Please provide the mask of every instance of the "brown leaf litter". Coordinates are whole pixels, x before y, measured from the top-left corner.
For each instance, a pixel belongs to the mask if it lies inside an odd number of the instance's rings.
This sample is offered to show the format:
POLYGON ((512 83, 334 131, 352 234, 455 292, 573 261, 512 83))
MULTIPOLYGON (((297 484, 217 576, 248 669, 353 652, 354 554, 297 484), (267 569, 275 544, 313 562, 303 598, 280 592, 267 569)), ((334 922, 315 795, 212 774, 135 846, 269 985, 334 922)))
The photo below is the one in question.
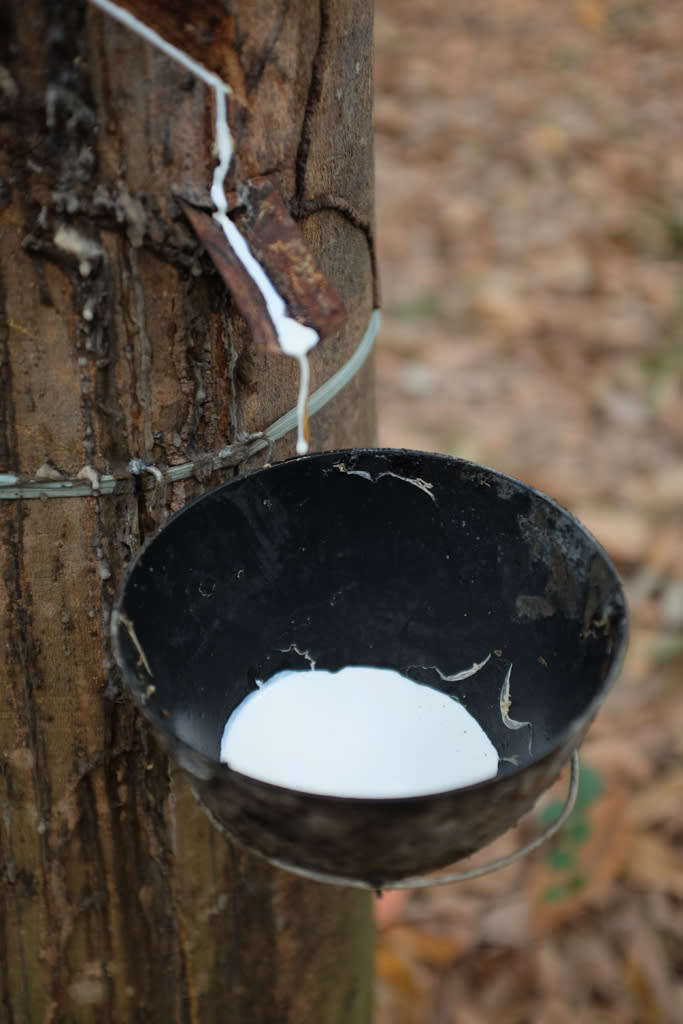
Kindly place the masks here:
MULTIPOLYGON (((582 762, 602 789, 575 824, 574 840, 566 833, 523 862, 477 881, 413 894, 377 937, 376 1024, 679 1024, 683 1019, 683 308, 683 19, 678 0, 580 0, 545 4, 540 0, 463 0, 456 4, 378 0, 376 7, 376 122, 378 235, 385 315, 378 346, 380 443, 459 454, 513 474, 549 493, 582 518, 616 561, 630 600, 633 636, 623 675, 584 743, 582 762)), ((533 815, 478 857, 507 853, 539 828, 533 815)))

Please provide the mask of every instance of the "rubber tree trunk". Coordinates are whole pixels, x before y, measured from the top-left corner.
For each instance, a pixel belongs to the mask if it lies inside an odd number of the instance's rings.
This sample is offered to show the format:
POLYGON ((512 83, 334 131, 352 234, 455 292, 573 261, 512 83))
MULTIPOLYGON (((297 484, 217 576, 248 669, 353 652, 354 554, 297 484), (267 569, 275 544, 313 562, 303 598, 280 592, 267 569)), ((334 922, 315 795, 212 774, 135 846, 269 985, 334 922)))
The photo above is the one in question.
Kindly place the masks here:
MULTIPOLYGON (((202 82, 106 15, 78 0, 4 0, 0 16, 0 471, 46 480, 111 473, 122 481, 111 495, 0 500, 0 1016, 3 1024, 76 1022, 361 1024, 369 1019, 372 930, 369 897, 288 876, 226 842, 198 809, 184 780, 167 761, 119 687, 107 641, 109 608, 122 572, 145 536, 188 500, 245 466, 147 491, 126 470, 132 457, 165 467, 208 453, 269 424, 296 403, 296 361, 254 350, 246 327, 175 203, 174 188, 206 189, 212 174, 213 96, 202 82)), ((313 354, 313 388, 345 362, 363 334, 373 305, 371 87, 371 5, 365 0, 244 0, 234 4, 130 0, 134 12, 191 44, 230 82, 237 158, 227 186, 263 173, 277 185, 349 311, 347 325, 313 354)), ((311 423, 313 449, 372 443, 374 430, 370 364, 311 423)), ((272 460, 292 455, 292 434, 268 454, 272 460)))

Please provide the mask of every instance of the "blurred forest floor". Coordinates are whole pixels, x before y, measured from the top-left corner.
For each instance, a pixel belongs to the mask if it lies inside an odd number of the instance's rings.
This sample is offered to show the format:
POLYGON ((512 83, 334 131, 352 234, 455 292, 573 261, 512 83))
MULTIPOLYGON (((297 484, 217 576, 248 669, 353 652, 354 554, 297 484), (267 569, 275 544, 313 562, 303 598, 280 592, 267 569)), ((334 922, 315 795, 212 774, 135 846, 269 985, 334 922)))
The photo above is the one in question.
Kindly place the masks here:
MULTIPOLYGON (((624 672, 582 749, 584 779, 578 809, 560 838, 519 864, 478 881, 412 895, 378 937, 376 990, 377 1024, 682 1024, 683 1020, 683 121, 683 7, 680 0, 457 0, 376 0, 376 143, 378 239, 385 319, 378 345, 380 443, 439 451, 469 458, 520 477, 568 506, 597 536, 618 566, 631 604, 632 638, 624 672)), ((484 853, 486 858, 509 851, 539 828, 538 812, 484 853)))

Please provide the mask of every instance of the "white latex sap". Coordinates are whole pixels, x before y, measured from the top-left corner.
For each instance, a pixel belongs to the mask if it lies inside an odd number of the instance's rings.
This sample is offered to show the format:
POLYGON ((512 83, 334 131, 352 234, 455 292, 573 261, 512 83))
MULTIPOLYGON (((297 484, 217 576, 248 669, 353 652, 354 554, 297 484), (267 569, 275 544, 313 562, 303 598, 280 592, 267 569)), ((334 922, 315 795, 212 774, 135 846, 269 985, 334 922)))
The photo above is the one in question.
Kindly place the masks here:
POLYGON ((245 239, 234 224, 222 210, 214 214, 214 219, 219 223, 232 247, 245 269, 257 285, 264 299, 282 351, 298 360, 300 368, 300 385, 297 405, 298 435, 296 450, 298 454, 304 454, 308 451, 306 406, 308 398, 310 373, 307 353, 319 342, 319 334, 311 328, 301 324, 289 316, 284 301, 274 288, 262 267, 252 255, 245 239))
POLYGON ((299 455, 308 452, 308 429, 307 408, 310 374, 308 353, 319 341, 318 333, 289 316, 286 305, 261 266, 250 251, 248 243, 227 215, 228 206, 224 188, 225 178, 232 160, 232 139, 227 119, 225 89, 216 88, 216 140, 219 152, 219 163, 215 170, 211 193, 212 200, 217 208, 214 218, 219 224, 238 259, 257 286, 264 300, 282 351, 298 360, 300 368, 300 382, 297 406, 298 434, 296 450, 299 455))
POLYGON ((298 360, 300 367, 300 383, 297 407, 298 429, 297 452, 302 455, 308 451, 307 405, 309 382, 308 352, 317 344, 320 335, 314 330, 299 323, 288 315, 286 304, 250 250, 246 240, 227 216, 228 204, 224 185, 233 157, 233 142, 227 115, 226 95, 232 92, 231 87, 217 75, 192 58, 189 54, 170 43, 138 18, 111 0, 91 0, 101 9, 190 71, 213 89, 215 94, 215 143, 219 162, 215 168, 210 194, 217 211, 214 216, 221 227, 235 254, 257 286, 264 300, 282 351, 298 360))
POLYGON ((441 692, 407 678, 392 670, 352 666, 335 673, 320 671, 283 671, 264 683, 235 709, 224 728, 220 757, 235 770, 260 780, 305 792, 359 798, 399 798, 439 792, 466 786, 497 775, 498 753, 481 726, 458 701, 441 692))

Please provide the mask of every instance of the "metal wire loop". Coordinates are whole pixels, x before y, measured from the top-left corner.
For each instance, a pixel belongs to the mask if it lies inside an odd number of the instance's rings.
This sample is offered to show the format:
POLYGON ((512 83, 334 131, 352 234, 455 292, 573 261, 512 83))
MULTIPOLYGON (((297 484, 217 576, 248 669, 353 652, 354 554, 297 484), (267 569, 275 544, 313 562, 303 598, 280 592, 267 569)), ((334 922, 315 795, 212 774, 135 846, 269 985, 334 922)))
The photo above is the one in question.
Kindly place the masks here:
POLYGON ((379 886, 366 880, 351 878, 313 871, 273 859, 272 863, 288 871, 317 882, 375 891, 392 890, 412 890, 436 887, 474 879, 506 867, 537 849, 555 834, 565 824, 573 809, 577 798, 579 784, 580 766, 578 751, 574 751, 571 760, 571 769, 568 793, 562 811, 539 835, 510 854, 464 871, 422 876, 415 876, 400 880, 383 883, 379 886))

